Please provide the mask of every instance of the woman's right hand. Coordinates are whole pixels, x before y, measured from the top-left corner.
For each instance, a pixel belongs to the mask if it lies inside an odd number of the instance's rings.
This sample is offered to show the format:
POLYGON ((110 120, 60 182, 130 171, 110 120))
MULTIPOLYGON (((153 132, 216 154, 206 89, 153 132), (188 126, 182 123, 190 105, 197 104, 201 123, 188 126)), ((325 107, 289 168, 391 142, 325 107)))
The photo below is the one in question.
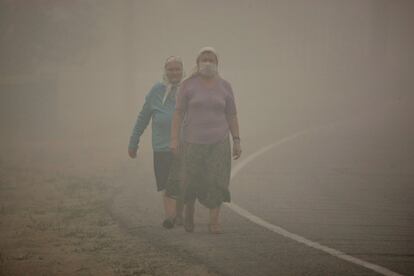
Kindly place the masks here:
POLYGON ((128 151, 128 155, 129 153, 130 158, 134 158, 132 159, 136 158, 137 154, 137 149, 130 149, 129 147, 128 151))

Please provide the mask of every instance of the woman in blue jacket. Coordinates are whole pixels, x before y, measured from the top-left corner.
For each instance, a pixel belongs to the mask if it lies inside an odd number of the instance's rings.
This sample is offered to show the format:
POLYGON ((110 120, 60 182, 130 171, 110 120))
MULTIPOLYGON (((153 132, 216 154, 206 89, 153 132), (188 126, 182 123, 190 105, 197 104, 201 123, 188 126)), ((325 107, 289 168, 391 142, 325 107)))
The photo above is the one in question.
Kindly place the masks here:
POLYGON ((183 77, 183 62, 178 56, 171 56, 166 61, 164 65, 164 71, 163 82, 159 82, 155 84, 145 98, 145 102, 138 116, 129 142, 128 153, 131 158, 136 158, 140 137, 152 119, 152 145, 154 153, 154 169, 157 187, 157 191, 164 191, 163 195, 163 199, 165 214, 165 219, 162 224, 165 228, 169 229, 173 228, 175 223, 182 224, 182 206, 181 201, 177 202, 180 197, 179 178, 179 161, 175 160, 170 148, 170 137, 172 117, 175 109, 176 97, 175 95, 183 77))

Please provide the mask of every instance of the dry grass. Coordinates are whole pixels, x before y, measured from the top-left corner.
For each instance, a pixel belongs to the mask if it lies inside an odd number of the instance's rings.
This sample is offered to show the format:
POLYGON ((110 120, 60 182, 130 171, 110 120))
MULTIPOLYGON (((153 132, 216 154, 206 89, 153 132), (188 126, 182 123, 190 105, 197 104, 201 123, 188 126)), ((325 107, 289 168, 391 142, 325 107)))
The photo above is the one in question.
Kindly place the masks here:
POLYGON ((81 147, 62 150, 59 145, 49 145, 41 147, 11 148, 3 149, 0 161, 0 275, 206 275, 206 271, 201 267, 188 264, 156 247, 143 238, 129 235, 121 229, 111 216, 108 208, 111 198, 120 186, 119 181, 114 181, 118 176, 122 160, 115 155, 109 156, 107 152, 91 147, 81 147))

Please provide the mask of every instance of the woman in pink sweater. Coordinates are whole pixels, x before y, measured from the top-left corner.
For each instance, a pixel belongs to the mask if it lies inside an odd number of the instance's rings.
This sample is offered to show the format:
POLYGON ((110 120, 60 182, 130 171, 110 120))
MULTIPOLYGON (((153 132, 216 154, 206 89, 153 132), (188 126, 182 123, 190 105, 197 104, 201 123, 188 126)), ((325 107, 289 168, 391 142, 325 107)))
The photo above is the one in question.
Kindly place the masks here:
POLYGON ((223 202, 230 202, 229 188, 231 165, 231 155, 236 159, 240 157, 241 151, 237 113, 233 92, 230 83, 220 77, 217 70, 218 58, 215 50, 210 47, 204 47, 199 53, 197 60, 197 66, 194 73, 182 83, 177 96, 176 107, 173 117, 170 148, 174 154, 183 154, 185 177, 183 192, 185 210, 184 227, 187 232, 194 232, 194 206, 196 198, 203 205, 210 209, 210 220, 208 226, 209 232, 216 234, 221 233, 219 222, 220 207, 223 202), (231 154, 230 138, 230 132, 233 140, 233 153, 231 154))

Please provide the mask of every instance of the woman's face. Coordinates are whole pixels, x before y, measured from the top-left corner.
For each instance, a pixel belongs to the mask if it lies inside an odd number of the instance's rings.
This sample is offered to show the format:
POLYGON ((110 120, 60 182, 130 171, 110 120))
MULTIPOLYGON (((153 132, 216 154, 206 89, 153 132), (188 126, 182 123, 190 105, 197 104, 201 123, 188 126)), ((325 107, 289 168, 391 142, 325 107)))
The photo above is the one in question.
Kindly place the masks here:
POLYGON ((181 80, 183 76, 183 68, 181 63, 177 61, 170 61, 172 62, 168 62, 165 66, 165 69, 168 80, 172 83, 179 83, 181 80))
POLYGON ((215 54, 211 52, 205 52, 201 54, 198 60, 198 64, 203 63, 213 63, 217 65, 218 63, 218 62, 217 58, 215 54))
POLYGON ((198 71, 201 75, 202 76, 207 78, 211 78, 217 75, 217 62, 218 64, 217 58, 215 54, 211 52, 203 52, 198 59, 198 71))

